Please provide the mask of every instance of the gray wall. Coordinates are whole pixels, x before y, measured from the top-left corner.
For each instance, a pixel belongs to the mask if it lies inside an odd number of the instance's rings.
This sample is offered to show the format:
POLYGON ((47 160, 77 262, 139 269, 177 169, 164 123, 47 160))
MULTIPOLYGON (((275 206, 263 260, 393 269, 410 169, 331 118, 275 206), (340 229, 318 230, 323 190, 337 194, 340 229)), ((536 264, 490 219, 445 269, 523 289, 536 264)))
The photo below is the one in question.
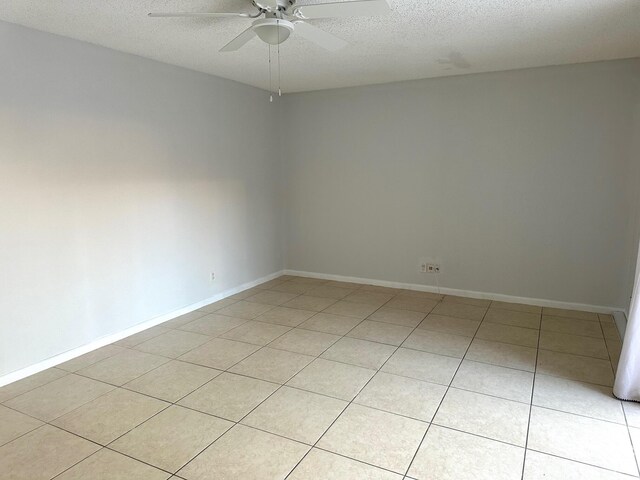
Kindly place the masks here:
POLYGON ((441 284, 446 287, 627 308, 640 230, 640 127, 639 60, 478 75, 292 95, 270 105, 267 93, 243 85, 5 23, 0 25, 0 254, 0 376, 277 271, 285 265, 291 269, 424 284, 433 278, 418 273, 419 258, 430 257, 442 263, 441 284), (208 281, 213 270, 218 280, 208 281))
POLYGON ((0 375, 25 367, 47 358, 282 269, 281 168, 273 119, 278 113, 265 91, 68 39, 0 22, 0 240, 0 375), (209 272, 216 272, 217 280, 211 285, 209 272))
POLYGON ((630 260, 638 245, 633 240, 631 191, 638 190, 628 179, 632 161, 638 158, 632 147, 634 107, 639 99, 640 60, 631 60, 445 78, 290 95, 285 100, 286 121, 289 129, 282 153, 287 162, 287 265, 289 269, 431 285, 434 279, 417 271, 420 257, 434 258, 442 264, 441 287, 606 306, 627 307, 630 260))

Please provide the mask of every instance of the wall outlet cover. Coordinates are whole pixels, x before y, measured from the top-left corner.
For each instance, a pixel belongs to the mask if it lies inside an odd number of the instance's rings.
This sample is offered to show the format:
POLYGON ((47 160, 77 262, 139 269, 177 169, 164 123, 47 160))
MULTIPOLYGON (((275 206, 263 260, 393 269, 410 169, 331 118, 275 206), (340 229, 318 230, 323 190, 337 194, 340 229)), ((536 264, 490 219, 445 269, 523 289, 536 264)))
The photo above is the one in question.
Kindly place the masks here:
POLYGON ((441 273, 441 264, 440 260, 432 257, 423 257, 419 259, 418 271, 421 273, 441 273))

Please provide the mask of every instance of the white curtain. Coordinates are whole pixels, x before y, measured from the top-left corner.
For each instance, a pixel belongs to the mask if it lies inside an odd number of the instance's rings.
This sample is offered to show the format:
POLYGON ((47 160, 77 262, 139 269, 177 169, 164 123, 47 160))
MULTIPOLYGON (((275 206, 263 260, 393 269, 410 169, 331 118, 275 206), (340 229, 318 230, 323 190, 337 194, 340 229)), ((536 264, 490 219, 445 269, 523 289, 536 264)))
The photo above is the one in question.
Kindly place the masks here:
POLYGON ((629 400, 640 401, 640 252, 639 252, 635 275, 635 279, 631 306, 627 323, 623 346, 620 358, 614 388, 614 393, 616 397, 625 400, 629 400))

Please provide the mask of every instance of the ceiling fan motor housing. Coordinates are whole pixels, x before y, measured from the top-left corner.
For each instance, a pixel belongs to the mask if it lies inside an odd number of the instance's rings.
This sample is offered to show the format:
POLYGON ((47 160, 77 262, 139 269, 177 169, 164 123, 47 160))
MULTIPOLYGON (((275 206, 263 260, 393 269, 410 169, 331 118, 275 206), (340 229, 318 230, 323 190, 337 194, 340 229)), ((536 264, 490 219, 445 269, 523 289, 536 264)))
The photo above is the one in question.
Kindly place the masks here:
POLYGON ((295 4, 295 0, 273 0, 270 2, 262 0, 253 0, 253 4, 259 9, 269 12, 274 11, 274 7, 269 3, 273 3, 277 4, 277 8, 280 12, 287 9, 295 4))

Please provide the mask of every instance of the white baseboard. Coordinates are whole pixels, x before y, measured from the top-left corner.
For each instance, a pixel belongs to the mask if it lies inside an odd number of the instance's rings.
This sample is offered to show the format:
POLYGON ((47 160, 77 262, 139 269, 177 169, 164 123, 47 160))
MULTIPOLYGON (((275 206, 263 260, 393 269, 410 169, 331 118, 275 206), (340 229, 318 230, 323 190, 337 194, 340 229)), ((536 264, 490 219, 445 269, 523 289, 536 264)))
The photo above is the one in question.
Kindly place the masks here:
POLYGON ((240 285, 193 304, 188 305, 181 308, 143 322, 118 332, 101 337, 89 343, 49 358, 35 364, 7 374, 0 377, 0 387, 60 364, 84 354, 132 335, 198 309, 215 302, 283 275, 283 271, 279 271, 263 277, 240 285))
POLYGON ((364 283, 372 285, 443 294, 461 296, 480 299, 485 299, 515 303, 520 303, 538 306, 568 309, 593 312, 605 314, 613 314, 620 311, 620 308, 585 304, 542 299, 523 297, 492 293, 456 289, 440 287, 430 285, 414 284, 346 276, 290 270, 286 269, 283 273, 286 275, 292 275, 311 278, 358 283, 364 283))
POLYGON ((319 279, 369 284, 373 285, 452 295, 464 296, 474 298, 527 304, 546 307, 551 307, 594 312, 614 315, 615 322, 623 338, 626 325, 626 316, 619 308, 585 304, 481 292, 447 288, 418 284, 414 284, 346 276, 289 270, 283 270, 235 287, 198 302, 143 322, 121 331, 102 337, 82 346, 78 347, 19 370, 12 372, 0 377, 0 387, 55 366, 79 356, 175 318, 245 290, 256 286, 285 274, 319 279))

